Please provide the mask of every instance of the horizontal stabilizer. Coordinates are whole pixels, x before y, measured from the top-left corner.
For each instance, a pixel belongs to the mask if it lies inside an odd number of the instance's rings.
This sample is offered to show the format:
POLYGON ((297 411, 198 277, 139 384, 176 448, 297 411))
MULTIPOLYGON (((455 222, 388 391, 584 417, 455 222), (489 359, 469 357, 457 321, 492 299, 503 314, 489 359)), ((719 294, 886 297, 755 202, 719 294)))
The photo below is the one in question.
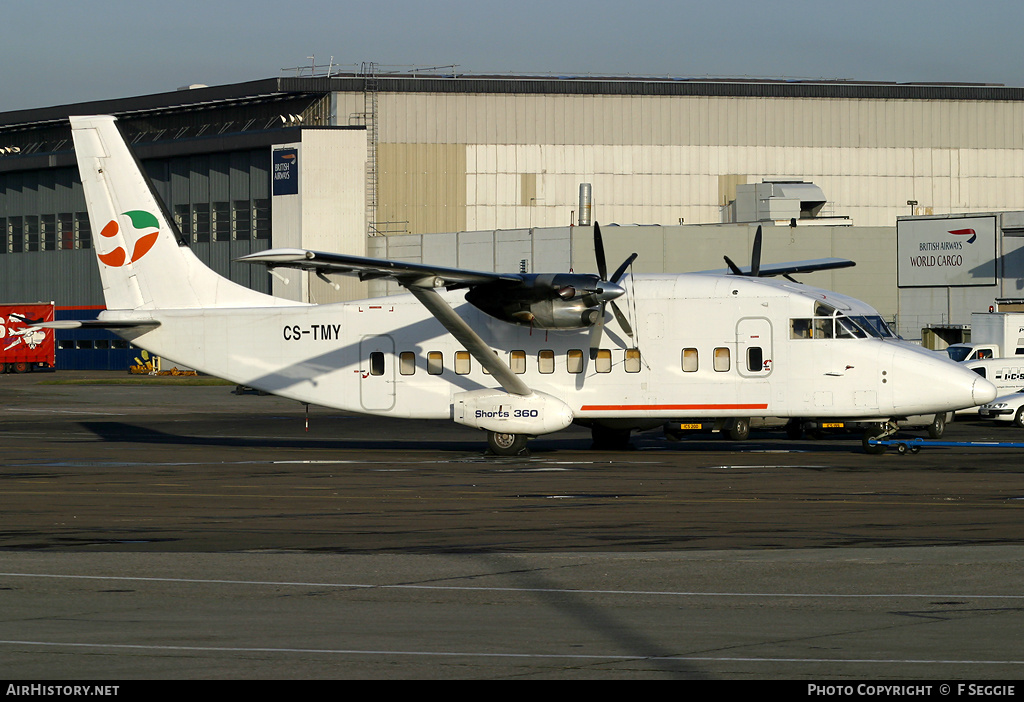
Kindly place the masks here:
POLYGON ((99 328, 112 330, 138 328, 154 328, 160 325, 160 321, 152 320, 139 320, 135 321, 123 320, 118 321, 88 320, 60 320, 51 322, 46 322, 32 325, 37 327, 62 330, 99 328))

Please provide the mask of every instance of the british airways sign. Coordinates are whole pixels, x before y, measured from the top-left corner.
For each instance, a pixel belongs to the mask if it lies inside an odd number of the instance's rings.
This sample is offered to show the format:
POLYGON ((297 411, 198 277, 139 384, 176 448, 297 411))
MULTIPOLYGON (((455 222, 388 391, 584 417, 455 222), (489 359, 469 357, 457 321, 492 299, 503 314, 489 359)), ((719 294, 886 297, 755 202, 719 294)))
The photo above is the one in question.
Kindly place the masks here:
POLYGON ((950 219, 946 218, 899 220, 897 226, 898 282, 900 287, 955 286, 971 286, 994 285, 996 281, 996 225, 994 216, 973 217, 950 219))

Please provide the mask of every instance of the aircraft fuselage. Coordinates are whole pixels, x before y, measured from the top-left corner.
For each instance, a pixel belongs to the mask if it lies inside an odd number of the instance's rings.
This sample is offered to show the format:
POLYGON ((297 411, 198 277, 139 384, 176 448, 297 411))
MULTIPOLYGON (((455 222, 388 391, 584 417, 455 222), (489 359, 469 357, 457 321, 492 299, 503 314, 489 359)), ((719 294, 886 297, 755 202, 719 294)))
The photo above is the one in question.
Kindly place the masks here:
MULTIPOLYGON (((894 338, 841 336, 839 318, 878 314, 857 300, 798 284, 737 276, 688 274, 626 277, 633 337, 626 337, 608 314, 600 350, 591 353, 589 330, 543 330, 496 320, 465 302, 463 292, 443 293, 448 302, 533 391, 564 401, 575 421, 616 423, 636 427, 653 426, 668 418, 742 416, 889 418, 970 406, 977 376, 934 354, 894 338), (832 331, 815 334, 804 330, 828 326, 832 331)), ((222 308, 146 311, 162 325, 133 339, 136 345, 204 372, 299 401, 374 415, 417 418, 453 418, 453 400, 461 393, 497 388, 497 383, 411 294, 345 303, 251 308, 222 308)))

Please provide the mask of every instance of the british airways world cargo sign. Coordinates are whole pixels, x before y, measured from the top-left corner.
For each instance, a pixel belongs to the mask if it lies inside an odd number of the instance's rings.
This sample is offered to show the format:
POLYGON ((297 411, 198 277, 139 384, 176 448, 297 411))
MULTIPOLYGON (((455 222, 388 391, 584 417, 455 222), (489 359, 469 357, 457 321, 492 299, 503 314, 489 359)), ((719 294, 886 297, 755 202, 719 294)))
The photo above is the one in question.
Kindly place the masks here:
POLYGON ((971 286, 994 285, 996 281, 996 218, 991 216, 949 219, 930 219, 898 220, 897 227, 898 282, 899 287, 946 286, 971 286))

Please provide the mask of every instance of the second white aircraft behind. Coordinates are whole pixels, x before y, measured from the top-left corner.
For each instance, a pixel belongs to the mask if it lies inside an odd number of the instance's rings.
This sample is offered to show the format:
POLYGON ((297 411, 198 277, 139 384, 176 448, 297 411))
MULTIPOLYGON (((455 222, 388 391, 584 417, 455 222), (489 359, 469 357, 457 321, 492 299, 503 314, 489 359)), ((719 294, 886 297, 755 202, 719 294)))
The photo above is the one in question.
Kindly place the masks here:
POLYGON ((497 274, 302 250, 272 250, 243 257, 251 262, 331 274, 394 278, 411 294, 344 303, 309 305, 261 294, 228 281, 202 264, 187 246, 134 159, 111 116, 71 117, 74 142, 93 231, 107 308, 93 324, 111 328, 141 348, 209 374, 303 402, 382 416, 448 419, 487 431, 490 450, 503 455, 523 452, 527 438, 559 431, 575 422, 592 428, 599 443, 622 444, 632 430, 657 426, 670 419, 756 416, 877 420, 880 434, 894 432, 899 417, 949 411, 982 404, 996 397, 993 385, 965 368, 895 337, 872 307, 846 296, 767 276, 853 265, 838 259, 760 266, 758 234, 751 268, 714 273, 628 275, 633 256, 608 277, 599 230, 594 227, 598 274, 497 274))

